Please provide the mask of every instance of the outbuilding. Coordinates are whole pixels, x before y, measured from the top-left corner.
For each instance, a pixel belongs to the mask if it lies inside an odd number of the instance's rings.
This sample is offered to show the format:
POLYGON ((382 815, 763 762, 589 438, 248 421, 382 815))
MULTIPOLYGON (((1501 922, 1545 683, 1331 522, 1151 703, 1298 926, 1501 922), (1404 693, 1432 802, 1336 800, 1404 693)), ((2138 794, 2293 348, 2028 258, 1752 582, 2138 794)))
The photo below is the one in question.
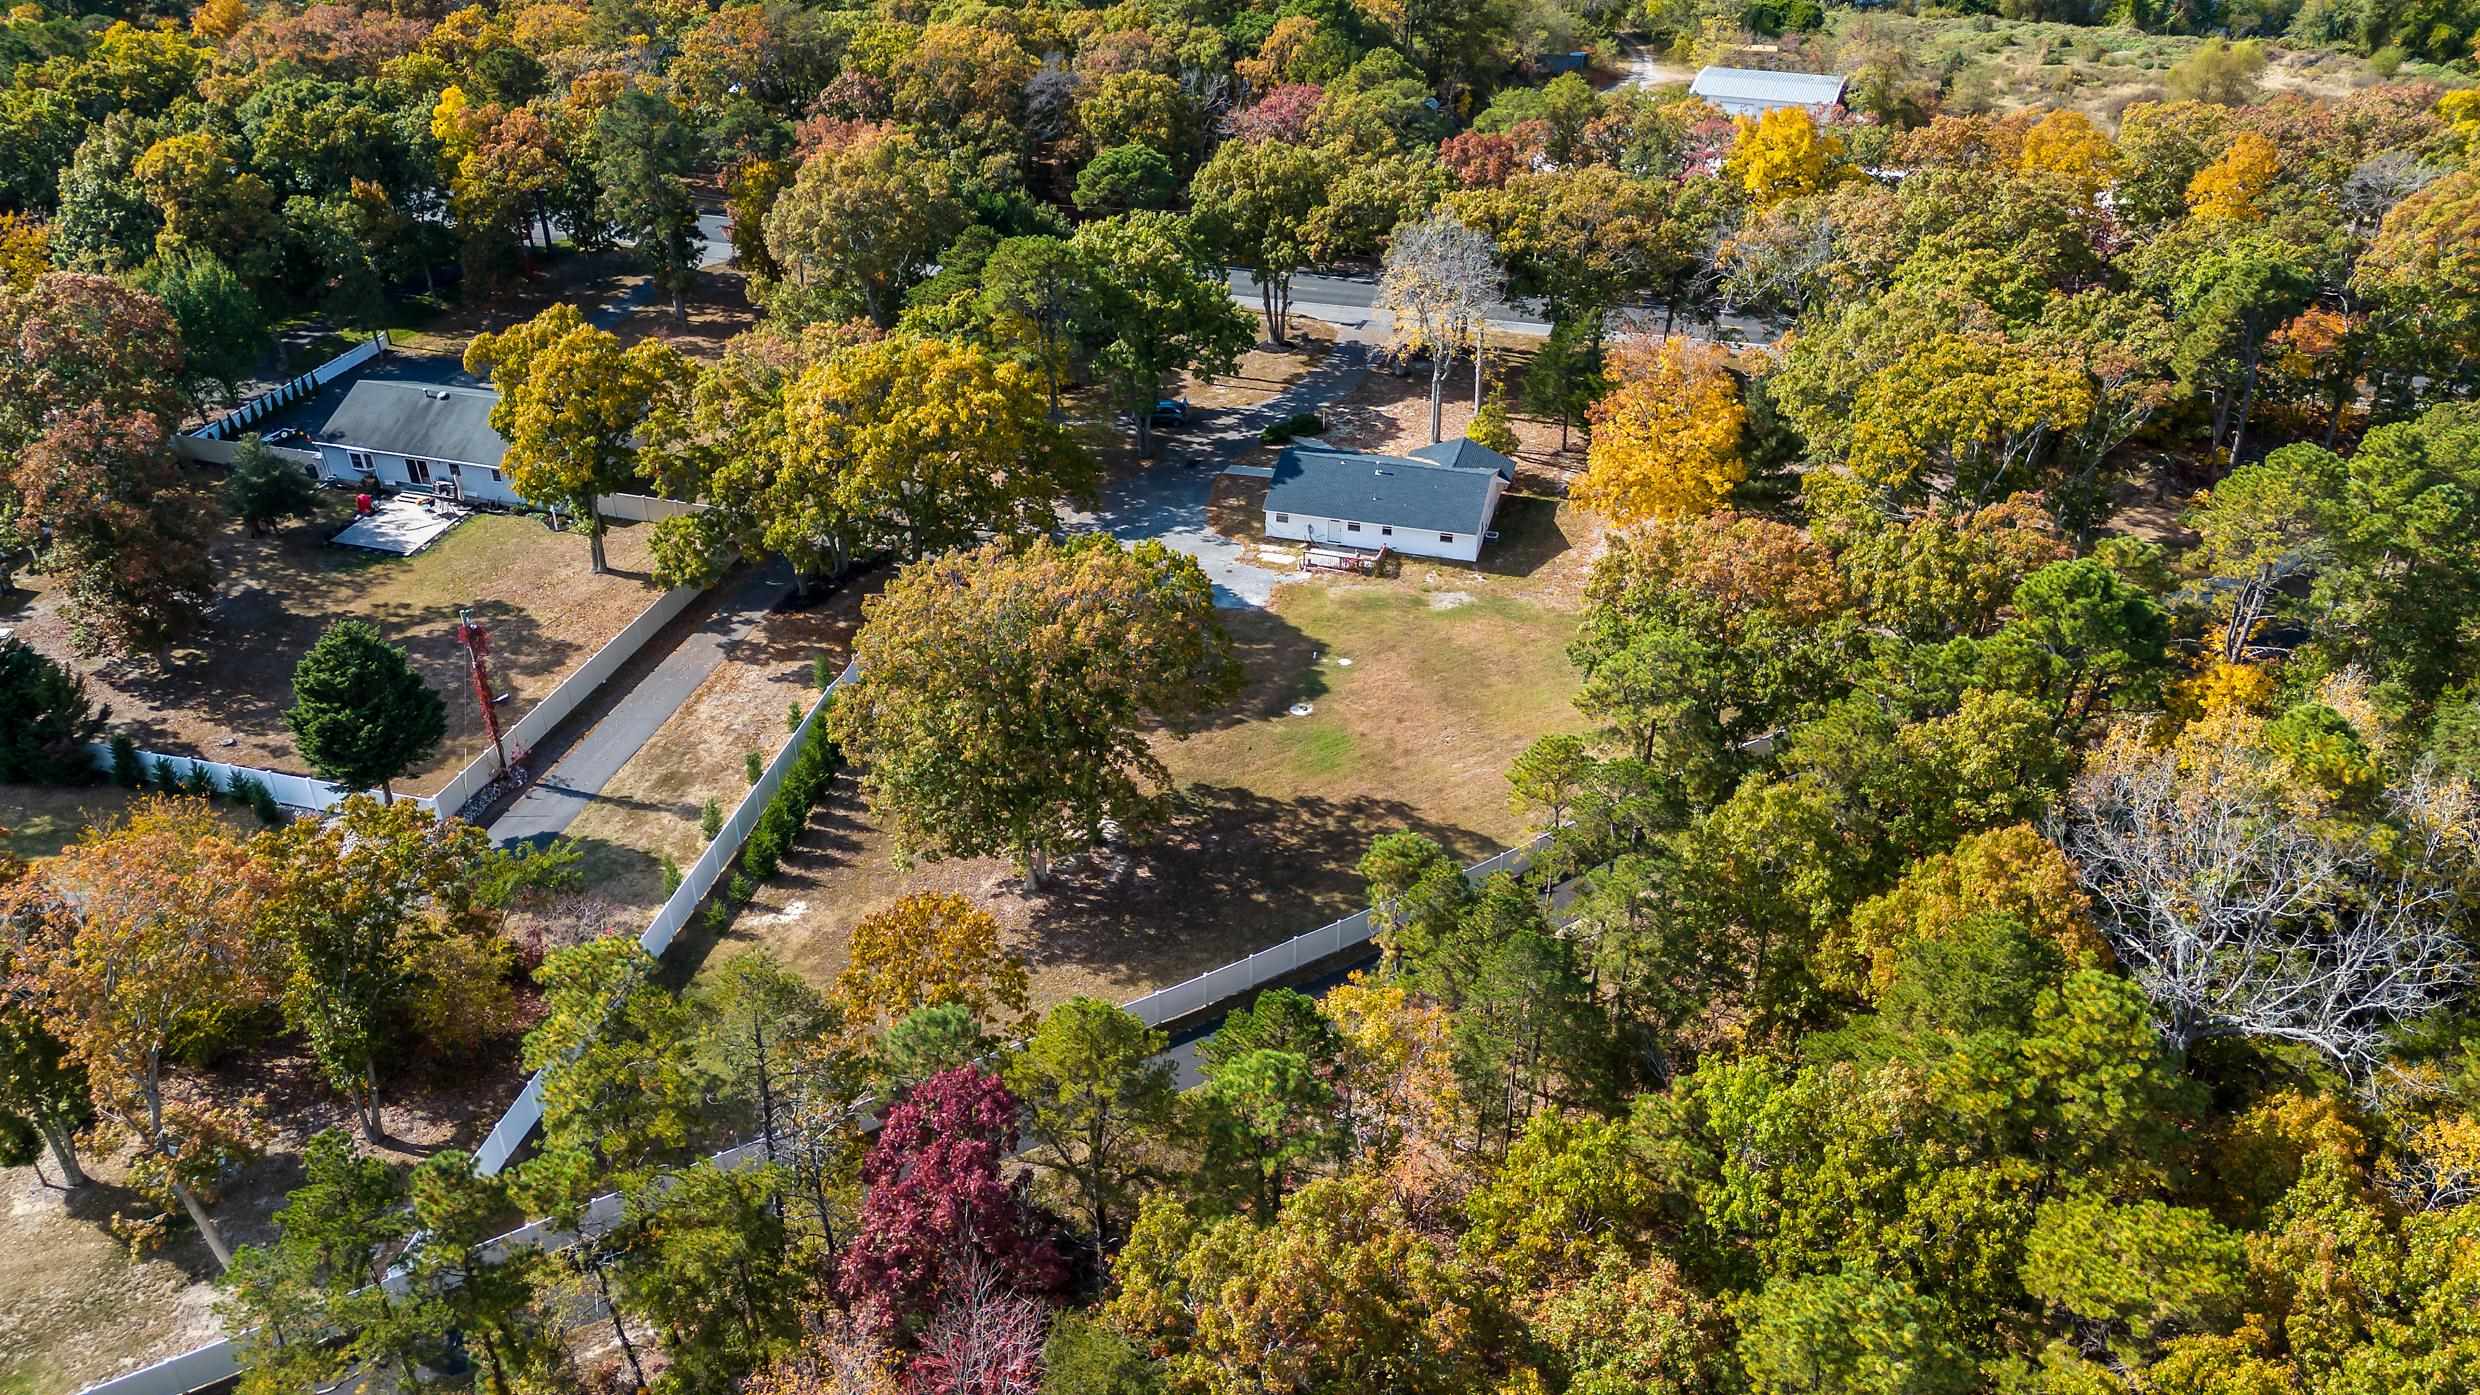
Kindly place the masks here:
POLYGON ((1700 70, 1690 85, 1690 92, 1732 117, 1760 117, 1767 111, 1789 107, 1803 108, 1820 118, 1842 103, 1847 79, 1839 75, 1790 72, 1708 66, 1700 70))
POLYGON ((487 421, 499 395, 486 390, 387 380, 356 381, 324 426, 313 433, 322 478, 349 485, 379 484, 440 497, 505 505, 523 503, 501 468, 507 444, 487 421))
POLYGON ((1468 562, 1477 561, 1503 495, 1514 479, 1515 465, 1508 457, 1463 438, 1397 456, 1345 450, 1311 439, 1288 446, 1274 465, 1264 504, 1264 530, 1267 537, 1468 562))

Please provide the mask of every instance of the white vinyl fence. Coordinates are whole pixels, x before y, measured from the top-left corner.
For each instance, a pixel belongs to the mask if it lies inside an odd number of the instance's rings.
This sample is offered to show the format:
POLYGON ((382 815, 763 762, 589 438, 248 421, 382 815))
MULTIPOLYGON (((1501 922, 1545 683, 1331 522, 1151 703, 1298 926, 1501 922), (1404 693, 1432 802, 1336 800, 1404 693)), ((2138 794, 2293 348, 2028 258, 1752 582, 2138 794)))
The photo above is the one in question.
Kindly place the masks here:
MULTIPOLYGON (((1131 1001, 1124 1008, 1153 1026, 1173 1020, 1269 983, 1370 938, 1369 914, 1363 911, 1182 983, 1131 1001)), ((858 665, 849 665, 807 715, 639 940, 643 949, 660 956, 723 873, 782 780, 833 691, 854 679, 858 665)), ((88 1388, 82 1395, 183 1395, 237 1376, 239 1351, 233 1339, 224 1338, 88 1388)), ((477 1170, 487 1175, 501 1171, 540 1121, 543 1072, 536 1073, 475 1155, 477 1170)), ((493 1258, 528 1249, 565 1247, 575 1237, 539 1219, 488 1242, 481 1248, 493 1258)), ((1466 876, 1476 884, 1501 871, 1524 871, 1551 836, 1546 833, 1467 868, 1466 876)), ((619 1222, 623 1205, 617 1192, 596 1196, 584 1209, 581 1229, 599 1235, 619 1222)), ((710 1160, 729 1171, 761 1160, 764 1144, 752 1140, 718 1152, 710 1160)))
POLYGON ((686 514, 704 512, 707 505, 654 496, 630 494, 608 494, 596 496, 596 511, 605 518, 622 521, 649 522, 686 514))
MULTIPOLYGON (((235 776, 252 778, 266 785, 278 804, 293 809, 322 812, 342 802, 347 792, 328 782, 306 776, 186 756, 166 754, 140 749, 137 753, 151 782, 158 763, 169 764, 187 786, 200 766, 212 772, 220 789, 229 792, 235 776)), ((112 771, 111 747, 104 743, 90 743, 87 748, 99 769, 112 771)))
MULTIPOLYGON (((814 729, 834 691, 853 679, 858 667, 850 664, 817 700, 694 863, 682 873, 682 881, 638 939, 642 950, 659 960, 723 876, 814 729)), ((537 1071, 476 1151, 476 1171, 491 1176, 504 1169, 542 1120, 542 1085, 551 1067, 537 1071)))
POLYGON ((201 427, 193 436, 208 441, 231 441, 248 432, 250 426, 286 406, 315 394, 321 387, 384 352, 390 345, 383 331, 304 374, 298 375, 201 427))
MULTIPOLYGON (((1180 983, 1145 995, 1122 1006, 1151 1027, 1178 1020, 1282 978, 1372 939, 1371 912, 1366 909, 1180 983)), ((1552 835, 1545 833, 1525 844, 1503 851, 1466 869, 1466 878, 1477 884, 1499 872, 1523 872, 1552 835)))
MULTIPOLYGON (((698 588, 676 588, 659 598, 502 734, 510 750, 530 748, 579 707, 615 670, 634 656, 657 632, 688 608, 699 593, 698 588)), ((484 749, 454 775, 440 791, 422 800, 443 818, 454 815, 499 774, 497 751, 484 749)))

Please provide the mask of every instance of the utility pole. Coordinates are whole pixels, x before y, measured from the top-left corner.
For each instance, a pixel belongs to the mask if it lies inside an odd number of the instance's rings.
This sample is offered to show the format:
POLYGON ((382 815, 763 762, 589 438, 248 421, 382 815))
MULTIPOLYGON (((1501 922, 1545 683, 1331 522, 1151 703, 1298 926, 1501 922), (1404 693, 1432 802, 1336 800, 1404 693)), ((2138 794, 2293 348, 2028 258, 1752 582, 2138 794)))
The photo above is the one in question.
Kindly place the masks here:
POLYGON ((509 767, 501 729, 492 695, 487 660, 489 638, 485 628, 471 620, 469 611, 461 609, 457 638, 469 651, 471 679, 484 724, 497 754, 500 772, 505 773, 509 767))

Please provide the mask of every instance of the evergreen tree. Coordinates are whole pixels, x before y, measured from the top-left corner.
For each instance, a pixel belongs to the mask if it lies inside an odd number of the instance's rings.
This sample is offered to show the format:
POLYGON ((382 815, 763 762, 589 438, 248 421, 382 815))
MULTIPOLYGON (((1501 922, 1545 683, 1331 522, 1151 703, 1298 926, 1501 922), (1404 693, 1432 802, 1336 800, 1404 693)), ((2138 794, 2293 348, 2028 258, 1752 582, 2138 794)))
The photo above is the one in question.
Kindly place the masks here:
POLYGON ((400 648, 386 643, 368 620, 346 619, 333 622, 294 668, 295 702, 286 717, 302 755, 320 776, 353 791, 377 786, 386 801, 393 802, 392 781, 431 755, 446 732, 445 702, 413 668, 400 648))

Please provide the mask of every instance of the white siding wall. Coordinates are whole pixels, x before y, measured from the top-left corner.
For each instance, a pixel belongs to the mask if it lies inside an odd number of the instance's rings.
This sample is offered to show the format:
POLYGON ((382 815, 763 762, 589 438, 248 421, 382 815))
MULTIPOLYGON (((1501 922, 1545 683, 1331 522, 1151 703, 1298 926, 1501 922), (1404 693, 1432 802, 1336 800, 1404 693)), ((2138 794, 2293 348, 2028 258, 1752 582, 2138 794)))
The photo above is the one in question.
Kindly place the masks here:
POLYGON ((1271 508, 1265 512, 1265 532, 1269 537, 1358 548, 1373 551, 1383 546, 1403 554, 1469 562, 1477 561, 1482 540, 1478 534, 1462 533, 1443 535, 1438 532, 1395 528, 1391 535, 1379 524, 1362 522, 1358 532, 1349 531, 1349 521, 1292 514, 1280 517, 1271 508))
MULTIPOLYGON (((448 461, 428 461, 431 483, 454 479, 462 497, 509 505, 525 502, 508 483, 505 472, 474 465, 460 465, 452 476, 448 461)), ((375 451, 364 451, 372 472, 384 483, 400 489, 429 491, 430 485, 414 483, 404 456, 375 451)), ((321 442, 319 447, 322 477, 349 483, 358 481, 363 473, 352 465, 345 447, 321 442)))

